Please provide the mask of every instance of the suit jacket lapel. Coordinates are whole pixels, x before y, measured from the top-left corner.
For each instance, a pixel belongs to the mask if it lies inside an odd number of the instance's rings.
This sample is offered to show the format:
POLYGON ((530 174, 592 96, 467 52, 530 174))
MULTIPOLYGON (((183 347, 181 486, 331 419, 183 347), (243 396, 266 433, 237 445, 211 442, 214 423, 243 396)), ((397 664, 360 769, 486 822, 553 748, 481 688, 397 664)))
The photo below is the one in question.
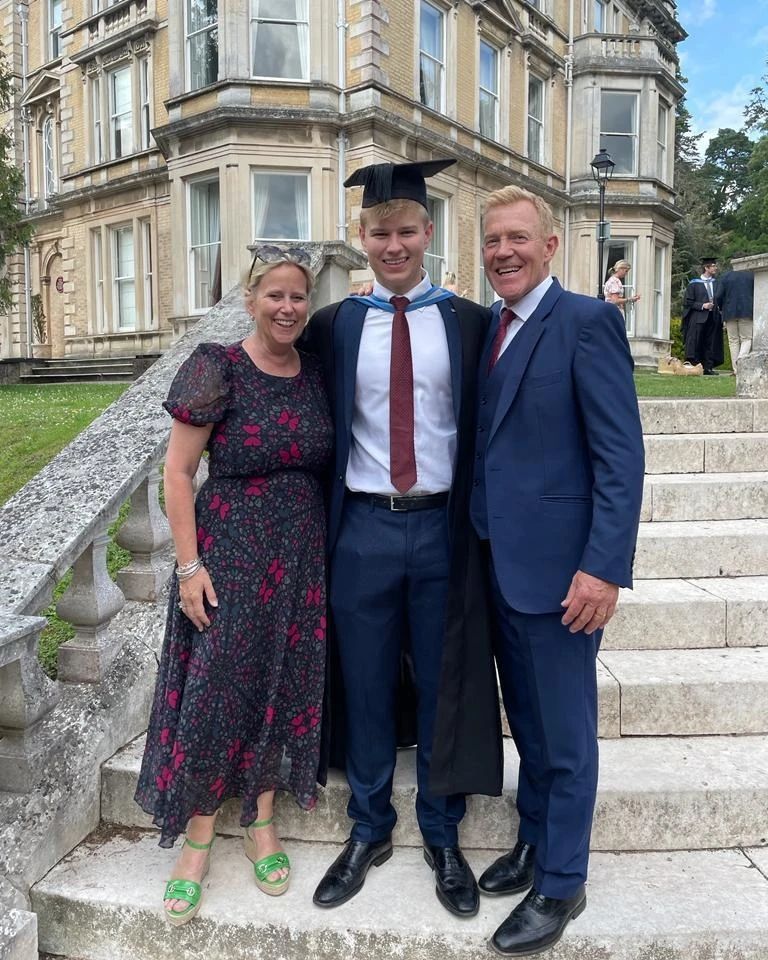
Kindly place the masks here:
POLYGON ((453 298, 441 301, 437 304, 443 318, 446 333, 450 362, 454 416, 457 424, 459 424, 461 403, 462 367, 463 355, 460 324, 453 298))
MULTIPOLYGON (((552 284, 533 313, 523 325, 507 349, 512 351, 509 364, 504 373, 505 377, 500 394, 489 436, 489 443, 509 409, 515 398, 534 349, 544 331, 544 323, 562 293, 562 288, 556 279, 552 284)), ((487 365, 487 359, 484 354, 484 360, 487 365)))
POLYGON ((334 328, 334 343, 337 353, 342 358, 336 369, 342 373, 336 385, 347 438, 351 435, 351 429, 356 381, 356 369, 362 331, 367 308, 364 304, 349 299, 337 313, 334 328))

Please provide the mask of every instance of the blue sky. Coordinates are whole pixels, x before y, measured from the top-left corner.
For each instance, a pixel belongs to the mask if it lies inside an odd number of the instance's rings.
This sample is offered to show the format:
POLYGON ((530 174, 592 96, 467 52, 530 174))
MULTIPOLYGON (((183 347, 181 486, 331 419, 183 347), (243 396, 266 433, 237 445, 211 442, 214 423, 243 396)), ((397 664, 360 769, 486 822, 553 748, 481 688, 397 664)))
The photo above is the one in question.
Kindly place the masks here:
POLYGON ((739 130, 743 124, 743 109, 750 97, 750 90, 759 84, 761 76, 768 71, 768 0, 678 0, 678 20, 690 36, 678 47, 682 72, 688 79, 687 105, 693 119, 694 132, 705 132, 700 143, 703 152, 711 136, 716 135, 718 128, 729 127, 739 130))

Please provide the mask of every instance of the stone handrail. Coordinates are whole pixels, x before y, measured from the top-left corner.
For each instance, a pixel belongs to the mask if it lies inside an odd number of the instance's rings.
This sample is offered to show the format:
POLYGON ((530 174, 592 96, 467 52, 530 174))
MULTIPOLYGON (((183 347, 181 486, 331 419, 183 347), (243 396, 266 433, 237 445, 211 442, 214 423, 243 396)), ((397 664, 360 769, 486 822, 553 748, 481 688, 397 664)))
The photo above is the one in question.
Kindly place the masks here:
MULTIPOLYGON (((241 339, 252 330, 252 321, 244 309, 242 291, 238 286, 213 308, 117 400, 0 509, 0 742, 0 791, 26 792, 33 790, 55 745, 47 741, 48 752, 35 741, 36 731, 59 698, 61 684, 102 682, 121 650, 121 637, 109 631, 111 622, 127 601, 156 602, 171 572, 170 531, 158 501, 159 467, 167 445, 171 421, 161 406, 179 364, 200 341, 229 342, 241 339), (58 682, 49 681, 37 663, 37 639, 45 621, 35 616, 50 603, 54 586, 71 567, 72 582, 57 604, 57 613, 74 626, 75 636, 58 648, 58 682), (132 508, 116 539, 131 555, 131 562, 112 581, 106 567, 108 528, 128 498, 132 508)), ((344 243, 308 244, 318 281, 317 305, 347 293, 349 268, 362 268, 365 258, 344 243)))

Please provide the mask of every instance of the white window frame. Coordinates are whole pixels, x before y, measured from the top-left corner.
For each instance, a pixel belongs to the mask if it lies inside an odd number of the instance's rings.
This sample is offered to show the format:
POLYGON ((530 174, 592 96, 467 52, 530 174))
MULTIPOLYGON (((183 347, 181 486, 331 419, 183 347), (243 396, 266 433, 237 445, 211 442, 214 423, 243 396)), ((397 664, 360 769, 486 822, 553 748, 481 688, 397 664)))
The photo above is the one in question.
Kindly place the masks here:
POLYGON ((535 73, 529 73, 526 101, 526 113, 527 117, 526 130, 526 154, 531 161, 540 164, 544 164, 546 157, 545 126, 546 108, 546 81, 535 73), (534 82, 539 85, 540 93, 541 116, 537 117, 531 113, 531 86, 534 82), (532 126, 538 125, 538 155, 534 156, 531 149, 532 134, 532 126))
POLYGON ((261 17, 256 14, 258 0, 249 0, 250 15, 249 38, 250 46, 250 65, 251 77, 255 79, 267 79, 282 82, 305 82, 309 81, 310 44, 309 10, 313 0, 307 0, 307 18, 289 18, 261 17), (255 49, 259 23, 267 23, 290 24, 296 25, 297 31, 303 30, 305 39, 303 51, 300 46, 302 76, 294 77, 282 77, 259 74, 254 71, 255 49))
POLYGON ((274 241, 279 243, 288 242, 301 242, 310 240, 312 235, 311 213, 312 209, 311 184, 310 172, 306 170, 298 170, 287 168, 251 167, 251 234, 254 243, 274 241), (282 176, 303 179, 306 183, 306 195, 307 201, 306 218, 307 224, 306 237, 278 237, 266 234, 257 234, 256 211, 255 207, 256 187, 256 179, 260 176, 282 176))
POLYGON ((137 264, 134 222, 115 224, 110 226, 112 266, 112 306, 115 319, 116 332, 127 332, 136 331, 138 324, 138 306, 136 296, 136 268, 137 264), (133 274, 120 275, 119 271, 120 263, 120 234, 130 235, 133 255, 133 274), (124 286, 132 289, 133 307, 133 323, 125 322, 122 311, 121 292, 124 286))
POLYGON ((482 82, 478 82, 478 129, 481 135, 495 141, 500 140, 500 115, 499 104, 501 52, 498 47, 488 41, 481 38, 479 42, 478 71, 478 76, 482 76, 482 56, 484 47, 492 53, 494 66, 494 78, 495 90, 483 86, 482 82), (493 127, 492 131, 483 130, 482 122, 483 118, 482 104, 484 96, 493 103, 492 119, 493 127))
POLYGON ((448 202, 445 198, 428 194, 428 211, 434 227, 431 243, 424 255, 424 268, 428 273, 433 284, 441 285, 447 270, 447 257, 448 237, 447 233, 448 221, 448 202), (442 239, 442 250, 436 250, 436 242, 438 238, 442 239))
MULTIPOLYGON (((614 263, 618 259, 627 259, 632 265, 633 274, 637 271, 636 253, 637 249, 637 239, 633 237, 613 237, 606 242, 604 267, 605 275, 601 280, 601 289, 608 277, 609 264, 611 260, 610 252, 611 248, 620 248, 620 256, 613 260, 614 263)), ((628 301, 624 306, 625 327, 628 337, 633 337, 635 333, 635 302, 628 301)), ((623 284, 623 297, 628 298, 634 296, 635 288, 634 284, 623 284)))
POLYGON ((668 182, 668 136, 670 112, 671 108, 664 100, 659 99, 657 107, 657 176, 664 183, 668 182))
POLYGON ((151 103, 152 87, 150 75, 149 57, 144 57, 138 60, 139 80, 139 99, 140 149, 149 149, 151 145, 151 103))
POLYGON ((106 329, 105 297, 104 282, 104 256, 102 227, 91 230, 92 279, 94 297, 93 302, 93 329, 96 334, 104 333, 106 329))
POLYGON ((134 99, 134 78, 132 64, 127 64, 110 71, 106 74, 108 87, 110 145, 110 159, 121 159, 131 155, 135 152, 135 122, 134 99), (118 114, 115 93, 115 80, 117 75, 124 72, 128 73, 130 94, 130 110, 118 114), (129 149, 125 150, 121 141, 119 154, 117 148, 117 119, 130 116, 129 128, 131 140, 129 149))
MULTIPOLYGON (((188 282, 189 314, 194 315, 201 315, 211 308, 211 302, 198 306, 196 300, 195 263, 195 251, 205 248, 209 250, 210 271, 211 275, 210 281, 213 282, 215 270, 216 253, 221 254, 222 241, 221 216, 222 212, 221 195, 221 184, 219 174, 215 171, 199 177, 186 181, 187 233, 187 248, 188 264, 187 268, 188 282), (216 182, 219 194, 219 241, 192 244, 192 194, 194 189, 216 182)), ((211 286, 208 291, 210 301, 211 286)))
POLYGON ((616 161, 616 151, 611 149, 610 142, 606 142, 608 138, 625 138, 631 141, 633 162, 631 171, 620 171, 617 166, 614 170, 613 177, 627 177, 632 178, 637 177, 639 160, 640 98, 638 91, 626 90, 618 90, 610 88, 601 88, 600 93, 599 147, 605 147, 616 161), (605 95, 619 96, 633 99, 634 104, 633 115, 633 128, 632 132, 603 130, 603 99, 605 95))
POLYGON ((143 279, 143 312, 144 328, 150 328, 154 326, 153 291, 153 269, 151 223, 150 219, 143 219, 139 221, 141 236, 141 256, 143 279))
POLYGON ((56 137, 56 123, 54 117, 49 114, 44 118, 41 130, 42 152, 42 178, 43 194, 46 201, 57 193, 58 187, 56 137))
POLYGON ((105 156, 104 130, 102 112, 102 84, 101 77, 94 77, 91 82, 92 142, 92 164, 99 164, 104 162, 105 156))
POLYGON ((666 262, 668 247, 657 242, 654 246, 654 276, 653 280, 654 286, 653 294, 654 298, 653 313, 653 337, 662 338, 664 333, 666 306, 665 300, 666 280, 666 262))
POLYGON ((219 70, 219 40, 217 32, 216 44, 217 56, 216 76, 205 82, 193 86, 192 56, 193 40, 205 34, 219 30, 220 14, 218 0, 216 6, 216 21, 195 30, 190 30, 190 18, 189 5, 192 0, 183 0, 184 33, 185 37, 185 87, 187 91, 202 89, 218 80, 219 70))
POLYGON ((418 94, 417 98, 421 105, 438 112, 444 112, 446 108, 446 43, 447 39, 446 24, 446 14, 444 10, 429 0, 420 0, 419 7, 418 62, 417 76, 418 80, 418 94), (421 17, 425 8, 429 8, 440 17, 440 40, 441 48, 440 53, 442 59, 425 50, 422 45, 421 17), (427 104, 424 100, 421 79, 423 57, 436 65, 438 74, 438 104, 427 104))
POLYGON ((62 54, 61 47, 61 37, 63 10, 63 4, 64 0, 48 0, 47 12, 48 14, 48 59, 52 60, 60 58, 62 54))

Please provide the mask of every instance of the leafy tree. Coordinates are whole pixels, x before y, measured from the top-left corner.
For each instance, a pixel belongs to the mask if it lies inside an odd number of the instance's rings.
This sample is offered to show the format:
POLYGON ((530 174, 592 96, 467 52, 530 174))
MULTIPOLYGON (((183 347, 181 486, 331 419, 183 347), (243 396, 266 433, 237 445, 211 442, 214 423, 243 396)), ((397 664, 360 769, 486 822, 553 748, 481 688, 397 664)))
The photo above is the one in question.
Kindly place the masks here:
MULTIPOLYGON (((5 274, 4 269, 8 258, 24 244, 29 242, 32 234, 32 227, 23 221, 23 212, 19 204, 19 198, 24 188, 24 179, 22 171, 16 166, 14 155, 13 124, 12 120, 4 127, 0 127, 0 270, 3 274, 0 280, 0 310, 8 311, 13 305, 12 279, 5 274)), ((0 50, 0 113, 7 115, 12 111, 14 90, 13 78, 4 55, 0 50)))
POLYGON ((721 128, 716 137, 712 138, 705 152, 705 161, 701 171, 709 186, 709 209, 711 216, 718 220, 723 228, 727 229, 733 225, 729 220, 750 192, 750 176, 748 168, 754 145, 744 131, 737 131, 730 128, 721 128))
POLYGON ((760 131, 768 133, 768 72, 761 77, 761 85, 751 90, 751 98, 744 111, 746 129, 760 131))
POLYGON ((744 255, 762 253, 768 250, 768 134, 755 143, 748 166, 749 189, 746 197, 740 205, 734 216, 734 225, 728 239, 727 250, 730 255, 740 254, 744 255))

